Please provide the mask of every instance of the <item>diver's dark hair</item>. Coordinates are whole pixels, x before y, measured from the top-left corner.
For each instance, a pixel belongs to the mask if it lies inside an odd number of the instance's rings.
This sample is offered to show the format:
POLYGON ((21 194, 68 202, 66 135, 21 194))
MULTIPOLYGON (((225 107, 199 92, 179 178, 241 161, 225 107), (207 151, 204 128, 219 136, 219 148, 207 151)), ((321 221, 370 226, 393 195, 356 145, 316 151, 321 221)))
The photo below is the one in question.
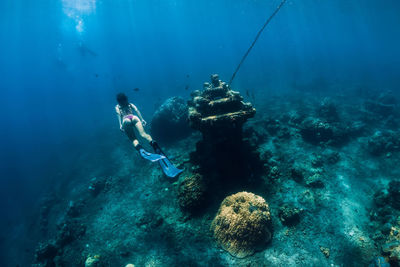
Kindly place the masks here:
POLYGON ((118 93, 116 99, 118 103, 121 107, 124 107, 129 105, 128 98, 124 93, 118 93))

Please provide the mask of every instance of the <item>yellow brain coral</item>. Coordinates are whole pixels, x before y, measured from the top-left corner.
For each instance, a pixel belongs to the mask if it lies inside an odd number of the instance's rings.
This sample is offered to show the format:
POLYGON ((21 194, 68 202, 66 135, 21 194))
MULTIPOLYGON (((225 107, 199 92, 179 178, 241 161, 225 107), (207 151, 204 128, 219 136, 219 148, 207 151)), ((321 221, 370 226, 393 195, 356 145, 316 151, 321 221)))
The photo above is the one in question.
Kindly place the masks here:
POLYGON ((252 193, 244 192, 240 192, 227 197, 223 200, 216 216, 212 222, 211 229, 217 242, 227 251, 232 255, 241 258, 251 255, 257 250, 270 241, 272 236, 272 227, 269 206, 263 198, 252 193))

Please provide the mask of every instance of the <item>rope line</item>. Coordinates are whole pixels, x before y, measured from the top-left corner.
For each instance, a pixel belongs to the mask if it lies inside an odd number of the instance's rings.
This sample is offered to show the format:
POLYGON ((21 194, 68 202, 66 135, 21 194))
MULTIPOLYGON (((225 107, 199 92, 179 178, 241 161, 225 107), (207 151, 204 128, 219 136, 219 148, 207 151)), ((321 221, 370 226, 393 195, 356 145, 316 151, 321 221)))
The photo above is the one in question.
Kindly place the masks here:
POLYGON ((273 13, 267 20, 264 24, 262 28, 260 29, 251 45, 246 52, 242 58, 231 78, 228 84, 230 86, 234 79, 242 64, 245 60, 257 41, 263 31, 270 22, 279 11, 286 2, 288 0, 282 0, 282 1, 278 7, 277 7, 273 13))

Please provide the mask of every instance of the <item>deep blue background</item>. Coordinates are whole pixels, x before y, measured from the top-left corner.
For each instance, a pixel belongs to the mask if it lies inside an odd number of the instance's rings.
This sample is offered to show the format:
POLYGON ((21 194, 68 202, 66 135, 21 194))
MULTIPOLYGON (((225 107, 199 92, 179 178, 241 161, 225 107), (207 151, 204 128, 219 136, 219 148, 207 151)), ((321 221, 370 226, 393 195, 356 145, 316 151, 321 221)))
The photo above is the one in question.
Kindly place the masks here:
MULTIPOLYGON (((222 79, 228 81, 241 57, 268 16, 280 2, 276 0, 215 0, 211 1, 185 0, 114 0, 92 1, 95 8, 90 12, 76 12, 74 17, 67 16, 65 5, 89 1, 19 0, 1 0, 0 5, 0 112, 1 116, 0 187, 1 216, 7 220, 22 217, 45 187, 45 176, 57 174, 58 162, 73 157, 83 148, 82 142, 102 131, 119 131, 114 112, 115 93, 122 91, 127 92, 149 122, 155 105, 170 96, 181 95, 187 98, 191 89, 200 89, 211 73, 219 73, 222 79), (78 18, 83 20, 83 32, 76 30, 78 18), (184 90, 187 84, 190 90, 184 90)), ((379 89, 399 89, 400 40, 400 2, 396 0, 367 0, 359 1, 337 0, 299 0, 288 2, 262 35, 238 75, 233 86, 237 90, 253 89, 261 98, 264 92, 287 90, 298 84, 307 84, 324 79, 329 83, 344 89, 356 86, 375 87, 379 89)), ((318 88, 322 91, 329 88, 318 88)))

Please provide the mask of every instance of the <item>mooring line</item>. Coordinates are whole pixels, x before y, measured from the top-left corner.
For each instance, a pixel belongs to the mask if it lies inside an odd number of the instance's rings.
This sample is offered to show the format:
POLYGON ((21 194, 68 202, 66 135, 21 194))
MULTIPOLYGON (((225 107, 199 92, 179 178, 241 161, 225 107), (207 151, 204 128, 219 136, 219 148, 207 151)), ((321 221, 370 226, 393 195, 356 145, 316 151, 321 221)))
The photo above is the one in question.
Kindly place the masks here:
POLYGON ((273 13, 264 24, 262 28, 260 29, 251 45, 248 49, 246 53, 245 53, 237 67, 230 80, 228 84, 230 86, 234 79, 242 64, 245 60, 255 44, 263 31, 273 18, 279 11, 286 2, 288 0, 282 0, 282 1, 280 4, 273 13))

